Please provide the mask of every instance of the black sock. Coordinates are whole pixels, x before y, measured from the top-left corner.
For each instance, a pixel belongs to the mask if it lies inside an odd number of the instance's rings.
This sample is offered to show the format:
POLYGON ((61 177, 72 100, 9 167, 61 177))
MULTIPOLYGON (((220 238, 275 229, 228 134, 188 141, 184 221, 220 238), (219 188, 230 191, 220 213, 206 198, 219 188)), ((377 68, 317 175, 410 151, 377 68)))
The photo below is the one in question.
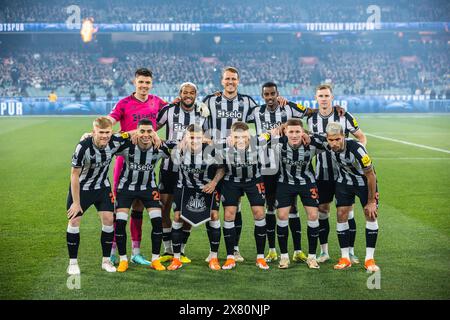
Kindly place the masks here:
POLYGON ((207 230, 209 230, 208 232, 208 236, 210 244, 210 250, 211 252, 215 252, 217 253, 219 249, 220 240, 221 234, 221 230, 220 225, 219 223, 219 227, 215 228, 211 227, 208 222, 207 225, 207 230))
POLYGON ((349 247, 349 234, 348 227, 347 229, 339 231, 338 229, 337 232, 339 244, 341 249, 349 247))
POLYGON ((106 232, 102 230, 101 237, 101 241, 102 251, 103 257, 110 257, 111 253, 112 244, 114 236, 114 232, 106 232))
POLYGON ((236 241, 236 230, 234 225, 234 221, 224 221, 223 231, 225 243, 226 247, 227 255, 234 255, 234 248, 236 241))
POLYGON ((238 246, 239 244, 242 228, 242 215, 241 211, 239 211, 236 213, 235 222, 235 235, 236 233, 235 240, 235 246, 238 246))
POLYGON ((320 244, 324 244, 328 243, 328 239, 330 228, 329 222, 329 218, 325 218, 327 219, 319 219, 319 236, 320 244))
POLYGON ((127 220, 117 219, 116 222, 115 228, 115 232, 117 247, 120 256, 121 255, 126 255, 126 249, 127 239, 126 228, 127 220))
POLYGON ((275 237, 276 219, 276 215, 274 214, 266 214, 266 229, 268 242, 269 244, 269 248, 275 248, 275 237))
POLYGON ((289 229, 287 225, 285 226, 280 226, 278 222, 277 225, 277 236, 279 244, 280 249, 280 253, 284 254, 288 253, 288 241, 289 229))
POLYGON ((170 241, 172 240, 172 228, 163 228, 162 239, 163 242, 170 241), (168 229, 170 230, 169 232, 165 232, 164 229, 168 229))
POLYGON ((349 229, 349 247, 354 247, 356 236, 356 223, 354 218, 350 219, 348 219, 349 229))
POLYGON ((160 217, 156 217, 151 219, 152 229, 151 234, 152 250, 152 254, 159 255, 161 247, 162 241, 162 218, 160 217))
POLYGON ((255 237, 257 253, 259 255, 264 254, 266 238, 266 223, 265 219, 260 219, 262 220, 255 220, 254 237, 255 237))
POLYGON ((68 246, 69 258, 72 259, 77 259, 78 250, 80 242, 80 233, 74 233, 66 232, 67 248, 68 246))
MULTIPOLYGON (((182 243, 184 245, 183 248, 184 248, 190 236, 191 232, 190 231, 192 230, 183 230, 182 243)), ((182 251, 184 254, 184 249, 182 251)))
POLYGON ((296 217, 289 217, 289 226, 291 231, 293 242, 294 250, 301 250, 301 224, 300 219, 297 215, 296 217))
POLYGON ((316 254, 318 238, 319 236, 319 226, 310 226, 310 224, 317 225, 318 223, 319 222, 309 221, 308 222, 307 232, 309 248, 308 254, 316 254))
POLYGON ((368 229, 366 225, 366 247, 371 248, 375 248, 376 246, 377 239, 378 233, 378 228, 375 230, 368 229))
POLYGON ((172 242, 173 252, 176 253, 180 253, 181 251, 181 246, 183 238, 183 232, 181 228, 183 228, 181 226, 177 230, 172 224, 172 242))

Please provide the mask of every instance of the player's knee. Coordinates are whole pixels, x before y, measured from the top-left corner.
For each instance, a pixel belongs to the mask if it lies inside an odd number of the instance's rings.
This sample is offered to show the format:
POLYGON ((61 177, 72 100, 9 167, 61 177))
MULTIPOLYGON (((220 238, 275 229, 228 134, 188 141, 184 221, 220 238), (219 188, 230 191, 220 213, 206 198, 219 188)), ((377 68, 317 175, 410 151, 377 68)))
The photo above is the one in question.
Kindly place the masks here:
POLYGON ((81 222, 81 216, 75 218, 70 220, 68 224, 71 227, 79 227, 81 222))
POLYGON ((326 204, 319 204, 319 207, 318 208, 320 212, 325 214, 329 215, 330 209, 330 204, 328 203, 324 203, 326 204))
POLYGON ((214 210, 212 211, 211 212, 211 221, 215 221, 219 220, 219 215, 218 211, 214 210))
POLYGON ((265 215, 263 207, 260 208, 262 209, 258 209, 253 211, 253 215, 255 220, 260 220, 265 218, 265 215))
POLYGON ((103 212, 101 220, 102 220, 102 224, 108 226, 112 226, 114 222, 114 216, 112 212, 103 212))

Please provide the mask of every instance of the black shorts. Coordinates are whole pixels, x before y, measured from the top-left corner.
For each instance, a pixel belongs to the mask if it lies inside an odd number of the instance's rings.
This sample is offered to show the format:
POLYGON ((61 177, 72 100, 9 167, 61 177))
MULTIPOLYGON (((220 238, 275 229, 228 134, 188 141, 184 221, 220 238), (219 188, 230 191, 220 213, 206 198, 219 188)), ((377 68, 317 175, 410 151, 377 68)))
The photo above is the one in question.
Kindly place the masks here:
POLYGON ((265 188, 264 183, 261 177, 251 181, 243 183, 240 182, 226 181, 224 179, 221 196, 222 203, 224 207, 229 206, 238 206, 240 198, 245 194, 246 194, 251 206, 265 206, 265 188))
POLYGON ((116 208, 131 208, 132 204, 135 199, 141 200, 145 208, 161 208, 160 198, 160 194, 157 188, 153 188, 149 190, 139 191, 118 190, 116 198, 116 208))
MULTIPOLYGON (((114 212, 114 196, 112 192, 110 187, 103 188, 96 190, 80 190, 80 203, 83 213, 78 213, 77 216, 81 216, 92 204, 96 207, 97 211, 107 211, 114 212)), ((67 203, 66 208, 69 209, 73 202, 70 186, 67 198, 67 203)))
POLYGON ((316 207, 319 205, 318 198, 318 192, 316 184, 296 185, 292 185, 285 183, 278 182, 277 186, 276 201, 276 208, 283 208, 288 207, 296 203, 296 197, 299 195, 301 199, 303 206, 316 207))
POLYGON ((336 182, 333 180, 317 180, 316 182, 318 190, 319 200, 319 204, 324 204, 332 202, 335 195, 336 182))
MULTIPOLYGON (((182 205, 181 201, 182 197, 182 188, 180 188, 176 187, 174 191, 174 200, 172 204, 172 208, 174 212, 176 212, 181 211, 182 205)), ((212 208, 210 209, 218 211, 220 207, 220 195, 218 191, 216 189, 213 194, 213 199, 212 208)), ((198 192, 202 192, 199 189, 198 192)))
POLYGON ((265 194, 268 195, 272 195, 270 194, 276 195, 277 185, 279 177, 279 174, 274 174, 276 175, 268 175, 262 176, 265 187, 265 194))
MULTIPOLYGON (((336 207, 351 206, 355 203, 355 196, 357 196, 360 200, 362 207, 366 206, 368 202, 368 186, 357 186, 349 185, 336 182, 336 207)), ((376 203, 378 207, 378 188, 376 185, 376 203)))
POLYGON ((179 175, 179 173, 177 172, 170 171, 161 169, 159 175, 159 184, 158 188, 160 193, 163 194, 171 194, 173 195, 178 181, 179 175))

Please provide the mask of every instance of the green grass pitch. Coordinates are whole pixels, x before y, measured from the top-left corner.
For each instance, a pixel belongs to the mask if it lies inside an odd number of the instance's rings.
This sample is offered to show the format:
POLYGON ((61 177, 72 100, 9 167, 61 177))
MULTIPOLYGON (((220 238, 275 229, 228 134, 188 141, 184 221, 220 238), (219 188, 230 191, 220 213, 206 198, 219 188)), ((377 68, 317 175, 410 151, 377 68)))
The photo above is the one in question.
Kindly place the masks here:
MULTIPOLYGON (((65 204, 69 183, 71 155, 82 132, 89 131, 93 117, 73 117, 67 118, 45 117, 25 118, 0 118, 0 299, 261 299, 450 299, 450 154, 368 136, 368 150, 377 169, 380 193, 379 225, 380 231, 375 257, 381 268, 381 289, 368 290, 366 283, 369 276, 360 264, 342 272, 333 270, 339 251, 335 227, 335 214, 331 214, 330 253, 333 261, 322 265, 320 270, 308 270, 305 264, 292 264, 288 270, 279 270, 274 263, 268 271, 259 270, 254 266, 255 248, 253 233, 253 224, 247 201, 243 202, 244 225, 240 247, 246 261, 230 271, 211 272, 204 261, 209 249, 204 225, 193 230, 186 252, 193 262, 174 272, 158 272, 133 264, 126 273, 108 274, 101 270, 100 221, 93 208, 87 211, 82 221, 79 260, 81 272, 81 290, 69 290, 66 285, 68 256, 65 239, 66 223, 65 204)), ((446 150, 450 150, 450 115, 371 115, 356 115, 363 130, 368 133, 446 150)), ((357 226, 356 254, 363 260, 365 255, 364 216, 358 202, 355 214, 357 226)), ((144 216, 142 252, 150 256, 150 218, 144 216)), ((303 236, 302 247, 307 248, 305 213, 301 211, 303 236)), ((222 263, 225 257, 225 246, 222 240, 219 253, 222 263)), ((292 257, 292 240, 290 236, 289 243, 292 257)))

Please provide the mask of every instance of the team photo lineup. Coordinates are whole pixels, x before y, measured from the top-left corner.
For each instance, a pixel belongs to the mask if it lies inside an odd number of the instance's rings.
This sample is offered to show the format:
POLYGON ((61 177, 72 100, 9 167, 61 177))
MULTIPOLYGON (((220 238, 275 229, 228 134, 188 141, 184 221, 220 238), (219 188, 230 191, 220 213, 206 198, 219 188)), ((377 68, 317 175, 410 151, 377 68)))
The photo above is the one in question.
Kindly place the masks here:
MULTIPOLYGON (((334 300, 352 302, 450 299, 450 35, 450 1, 446 0, 213 0, 0 0, 0 243, 0 300, 105 300, 113 303, 117 300, 146 300, 144 308, 112 308, 131 311, 160 310, 166 317, 225 318, 227 303, 247 317, 281 316, 291 307, 298 316, 309 310, 319 317, 342 308, 332 306, 334 300)), ((358 314, 352 303, 345 313, 351 316, 358 314)))
POLYGON ((126 224, 131 215, 130 231, 132 242, 131 262, 149 267, 158 271, 175 270, 192 261, 184 254, 192 227, 205 221, 210 247, 209 255, 205 260, 211 270, 230 270, 244 260, 239 250, 239 241, 242 227, 241 196, 247 196, 254 220, 254 234, 256 245, 256 266, 260 269, 269 269, 268 263, 279 260, 278 269, 288 269, 290 261, 287 245, 290 228, 294 244, 293 262, 306 262, 310 269, 320 269, 319 264, 330 259, 328 248, 330 203, 336 195, 337 221, 336 230, 342 255, 333 269, 342 270, 360 262, 354 251, 356 229, 353 208, 355 198, 359 198, 366 218, 366 254, 363 267, 370 272, 380 271, 373 258, 378 232, 377 214, 378 198, 375 171, 370 157, 365 148, 366 138, 354 117, 338 106, 332 107, 332 87, 326 84, 317 86, 316 96, 319 106, 316 110, 288 101, 279 95, 277 85, 272 82, 264 83, 261 93, 265 103, 259 107, 250 96, 238 93, 239 71, 233 67, 226 67, 222 74, 223 91, 205 97, 202 102, 197 102, 197 86, 189 81, 181 85, 177 102, 167 104, 160 98, 150 94, 152 83, 152 72, 144 67, 136 71, 134 80, 136 91, 116 104, 110 115, 94 119, 92 134, 77 145, 72 161, 71 185, 67 202, 68 215, 67 242, 70 260, 67 272, 70 276, 80 274, 77 258, 80 239, 80 222, 84 211, 94 204, 101 218, 102 269, 108 272, 125 272, 128 268, 126 224), (141 252, 142 222, 144 209, 148 212, 151 222, 151 260, 147 260, 141 252), (301 233, 297 196, 300 196, 307 218, 308 252, 304 253, 301 249, 299 237, 301 233), (220 266, 218 251, 222 232, 226 250, 226 261, 220 266), (116 155, 113 188, 108 179, 109 165, 116 155), (156 131, 162 127, 166 127, 166 139, 160 140, 156 131), (157 185, 155 174, 157 162, 163 158, 157 185), (302 120, 306 116, 311 135, 304 129, 302 120), (222 229, 219 217, 220 202, 224 212, 222 229), (249 122, 255 123, 256 135, 250 134, 249 122), (120 133, 113 134, 113 125, 120 122, 120 133), (316 155, 317 159, 315 171, 312 163, 316 155), (280 257, 276 249, 275 238, 278 242, 280 257), (266 237, 269 249, 265 257, 266 237), (320 241, 320 253, 317 258, 317 246, 320 241), (348 138, 350 132, 357 140, 348 138), (161 262, 170 262, 167 268, 161 262), (164 253, 159 255, 163 243, 164 253))

